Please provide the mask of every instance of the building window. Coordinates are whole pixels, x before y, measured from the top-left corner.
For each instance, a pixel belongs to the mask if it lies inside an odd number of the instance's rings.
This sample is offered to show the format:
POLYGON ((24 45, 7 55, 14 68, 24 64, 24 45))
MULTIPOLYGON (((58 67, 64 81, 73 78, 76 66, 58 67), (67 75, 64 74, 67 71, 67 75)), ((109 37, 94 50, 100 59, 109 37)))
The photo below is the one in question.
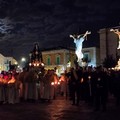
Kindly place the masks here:
POLYGON ((56 64, 59 65, 60 63, 60 56, 58 56, 60 55, 56 56, 56 64))
POLYGON ((84 53, 83 56, 83 61, 88 62, 90 62, 90 56, 88 52, 86 53, 84 53))
POLYGON ((49 55, 47 58, 47 65, 51 65, 51 57, 49 55))
POLYGON ((5 64, 9 64, 9 60, 7 60, 6 59, 5 64))

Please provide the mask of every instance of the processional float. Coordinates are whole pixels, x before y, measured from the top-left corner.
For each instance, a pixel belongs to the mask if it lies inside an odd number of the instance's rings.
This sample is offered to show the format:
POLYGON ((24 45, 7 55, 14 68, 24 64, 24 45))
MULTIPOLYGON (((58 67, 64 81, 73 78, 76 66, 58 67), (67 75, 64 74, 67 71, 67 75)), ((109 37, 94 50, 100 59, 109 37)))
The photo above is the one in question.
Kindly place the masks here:
POLYGON ((84 34, 76 35, 70 35, 70 38, 73 38, 75 45, 76 49, 75 47, 75 53, 77 57, 77 62, 79 66, 82 66, 83 53, 82 50, 83 46, 83 42, 86 38, 87 40, 87 35, 92 33, 90 31, 86 31, 84 34))

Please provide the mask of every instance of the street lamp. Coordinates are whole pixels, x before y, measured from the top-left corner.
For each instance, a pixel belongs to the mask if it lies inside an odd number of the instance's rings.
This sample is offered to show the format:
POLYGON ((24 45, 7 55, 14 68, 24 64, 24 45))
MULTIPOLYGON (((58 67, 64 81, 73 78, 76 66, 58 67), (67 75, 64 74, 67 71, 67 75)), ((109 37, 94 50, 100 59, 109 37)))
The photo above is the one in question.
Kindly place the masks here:
POLYGON ((23 62, 26 62, 26 58, 22 57, 24 58, 21 58, 22 63, 23 62))
POLYGON ((27 58, 23 57, 21 59, 21 65, 23 69, 25 67, 26 59, 27 58))

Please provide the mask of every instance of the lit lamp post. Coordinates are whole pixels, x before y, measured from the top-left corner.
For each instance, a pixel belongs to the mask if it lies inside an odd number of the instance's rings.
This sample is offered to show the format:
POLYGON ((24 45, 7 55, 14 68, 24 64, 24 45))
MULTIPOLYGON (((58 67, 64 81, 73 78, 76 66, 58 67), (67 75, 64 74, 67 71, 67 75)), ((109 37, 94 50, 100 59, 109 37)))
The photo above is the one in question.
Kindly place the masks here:
POLYGON ((88 76, 88 80, 90 80, 88 82, 89 84, 90 96, 92 96, 91 85, 91 76, 88 76))

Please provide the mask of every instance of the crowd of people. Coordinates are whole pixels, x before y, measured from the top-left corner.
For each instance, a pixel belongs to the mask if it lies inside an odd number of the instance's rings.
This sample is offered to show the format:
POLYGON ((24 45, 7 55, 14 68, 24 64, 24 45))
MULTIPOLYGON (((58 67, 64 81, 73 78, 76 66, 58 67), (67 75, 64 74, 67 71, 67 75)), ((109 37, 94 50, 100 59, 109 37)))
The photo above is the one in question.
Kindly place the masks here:
POLYGON ((23 72, 18 73, 14 72, 1 72, 0 77, 0 103, 5 104, 5 103, 12 104, 18 103, 24 101, 29 101, 34 102, 39 100, 44 101, 49 101, 54 100, 57 96, 58 95, 64 96, 70 100, 72 105, 80 106, 79 105, 80 101, 84 101, 94 106, 95 110, 100 110, 102 107, 102 110, 106 110, 107 102, 108 102, 108 98, 109 94, 114 96, 116 100, 116 104, 119 105, 120 99, 120 71, 108 70, 100 66, 95 68, 91 67, 86 67, 83 68, 79 66, 75 68, 71 68, 70 71, 62 73, 60 77, 56 75, 55 70, 45 70, 43 75, 41 76, 38 71, 31 69, 24 69, 23 72))
POLYGON ((72 101, 72 104, 75 105, 79 106, 79 102, 82 100, 94 106, 95 111, 97 111, 101 109, 104 111, 106 110, 107 102, 108 102, 108 98, 110 95, 116 98, 116 104, 119 105, 120 99, 120 71, 108 70, 100 66, 95 68, 89 67, 83 69, 82 67, 75 68, 77 69, 72 68, 70 74, 71 79, 70 79, 68 83, 69 85, 70 96, 72 101))
POLYGON ((19 74, 15 74, 14 77, 12 73, 4 72, 2 72, 0 75, 0 103, 4 104, 9 103, 10 104, 19 103, 19 89, 20 83, 21 82, 17 81, 17 75, 19 74))
POLYGON ((0 77, 0 103, 4 104, 6 103, 13 104, 18 103, 22 101, 26 101, 33 102, 41 100, 42 101, 50 101, 56 98, 57 94, 64 94, 60 91, 64 89, 64 87, 61 87, 65 85, 64 83, 63 85, 63 79, 60 79, 55 72, 55 70, 44 70, 44 72, 42 71, 44 73, 41 73, 41 71, 33 69, 33 68, 28 69, 24 68, 22 72, 19 73, 15 72, 4 72, 6 71, 1 72, 0 77))

